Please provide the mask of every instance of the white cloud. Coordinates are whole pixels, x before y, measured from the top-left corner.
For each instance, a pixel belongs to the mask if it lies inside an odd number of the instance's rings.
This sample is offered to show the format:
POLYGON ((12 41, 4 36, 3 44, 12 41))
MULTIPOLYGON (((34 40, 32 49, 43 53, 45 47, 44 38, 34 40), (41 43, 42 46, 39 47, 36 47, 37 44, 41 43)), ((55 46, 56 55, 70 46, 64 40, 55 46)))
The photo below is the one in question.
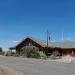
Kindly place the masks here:
POLYGON ((17 43, 21 41, 13 41, 13 43, 17 43))
POLYGON ((11 47, 12 47, 18 44, 20 41, 15 41, 15 40, 11 42, 11 47))

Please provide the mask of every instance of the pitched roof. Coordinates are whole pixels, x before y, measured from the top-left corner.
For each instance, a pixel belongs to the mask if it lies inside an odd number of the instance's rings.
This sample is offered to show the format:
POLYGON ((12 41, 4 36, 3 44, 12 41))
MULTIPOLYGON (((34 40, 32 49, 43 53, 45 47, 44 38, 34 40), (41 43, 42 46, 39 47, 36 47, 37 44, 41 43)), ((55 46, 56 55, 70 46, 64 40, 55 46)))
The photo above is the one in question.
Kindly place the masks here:
POLYGON ((37 43, 41 46, 44 47, 48 46, 47 45, 46 41, 42 40, 29 36, 28 36, 26 37, 25 37, 19 42, 15 45, 14 45, 11 47, 9 48, 15 48, 24 41, 29 38, 30 39, 37 43))
MULTIPOLYGON (((55 47, 64 48, 75 48, 75 41, 64 41, 60 42, 50 42, 48 46, 50 47, 54 47, 53 48, 55 47)), ((30 36, 25 37, 22 41, 21 39, 21 43, 20 41, 16 46, 13 46, 12 48, 17 46, 22 43, 22 42, 28 38, 32 40, 37 43, 43 47, 47 47, 47 42, 43 40, 38 39, 30 36)))
POLYGON ((63 48, 75 48, 75 41, 63 41, 61 42, 56 42, 50 44, 53 46, 63 48))
POLYGON ((21 42, 20 41, 18 45, 28 38, 32 40, 37 43, 43 47, 46 47, 47 43, 46 45, 46 41, 42 40, 29 36, 25 37, 21 42))

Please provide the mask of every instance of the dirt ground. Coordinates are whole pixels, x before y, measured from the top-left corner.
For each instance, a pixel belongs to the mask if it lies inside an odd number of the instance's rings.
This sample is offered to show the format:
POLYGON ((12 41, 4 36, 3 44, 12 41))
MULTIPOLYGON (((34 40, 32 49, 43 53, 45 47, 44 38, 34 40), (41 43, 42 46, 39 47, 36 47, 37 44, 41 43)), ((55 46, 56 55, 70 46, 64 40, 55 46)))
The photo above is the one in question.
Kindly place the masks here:
POLYGON ((0 75, 6 75, 3 69, 0 68, 0 75))
POLYGON ((70 58, 72 59, 70 60, 69 56, 65 57, 62 58, 64 59, 56 60, 40 60, 32 59, 24 58, 16 57, 12 57, 0 56, 0 66, 3 70, 0 71, 1 72, 0 74, 1 75, 1 73, 3 73, 2 75, 75 75, 75 56, 74 58, 70 58))
POLYGON ((3 65, 0 65, 0 75, 19 75, 17 72, 10 68, 3 65))

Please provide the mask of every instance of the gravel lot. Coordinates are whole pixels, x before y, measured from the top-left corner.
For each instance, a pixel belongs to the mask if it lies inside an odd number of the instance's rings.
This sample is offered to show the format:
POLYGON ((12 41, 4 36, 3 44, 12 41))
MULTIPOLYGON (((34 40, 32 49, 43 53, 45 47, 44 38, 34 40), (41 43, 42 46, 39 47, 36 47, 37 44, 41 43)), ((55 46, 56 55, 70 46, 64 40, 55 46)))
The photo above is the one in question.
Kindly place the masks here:
POLYGON ((73 59, 71 63, 62 62, 54 61, 46 61, 33 59, 21 58, 14 57, 10 57, 0 56, 0 65, 6 66, 11 69, 17 72, 18 73, 20 74, 18 75, 75 75, 75 62, 73 59))

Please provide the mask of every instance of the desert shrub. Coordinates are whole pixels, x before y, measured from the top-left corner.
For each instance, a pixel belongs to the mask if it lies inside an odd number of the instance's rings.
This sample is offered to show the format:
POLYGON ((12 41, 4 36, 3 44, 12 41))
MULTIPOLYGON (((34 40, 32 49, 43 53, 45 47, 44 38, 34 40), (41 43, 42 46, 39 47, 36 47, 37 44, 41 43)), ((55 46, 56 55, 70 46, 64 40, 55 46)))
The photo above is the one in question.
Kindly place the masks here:
POLYGON ((62 57, 58 56, 52 55, 47 57, 52 60, 60 59, 62 57))
POLYGON ((40 53, 40 58, 44 59, 48 59, 47 58, 46 54, 42 51, 38 51, 39 55, 40 53))
POLYGON ((56 59, 56 56, 52 55, 47 57, 50 59, 54 59, 52 60, 56 59))
POLYGON ((8 50, 5 54, 5 56, 14 56, 15 54, 15 52, 9 51, 8 50))
POLYGON ((30 55, 32 58, 40 58, 40 56, 38 52, 36 51, 32 51, 30 55))
POLYGON ((15 57, 19 57, 20 55, 15 53, 13 56, 15 57))
POLYGON ((21 55, 29 58, 40 58, 40 56, 37 50, 32 48, 33 47, 24 47, 20 50, 22 50, 21 55))

